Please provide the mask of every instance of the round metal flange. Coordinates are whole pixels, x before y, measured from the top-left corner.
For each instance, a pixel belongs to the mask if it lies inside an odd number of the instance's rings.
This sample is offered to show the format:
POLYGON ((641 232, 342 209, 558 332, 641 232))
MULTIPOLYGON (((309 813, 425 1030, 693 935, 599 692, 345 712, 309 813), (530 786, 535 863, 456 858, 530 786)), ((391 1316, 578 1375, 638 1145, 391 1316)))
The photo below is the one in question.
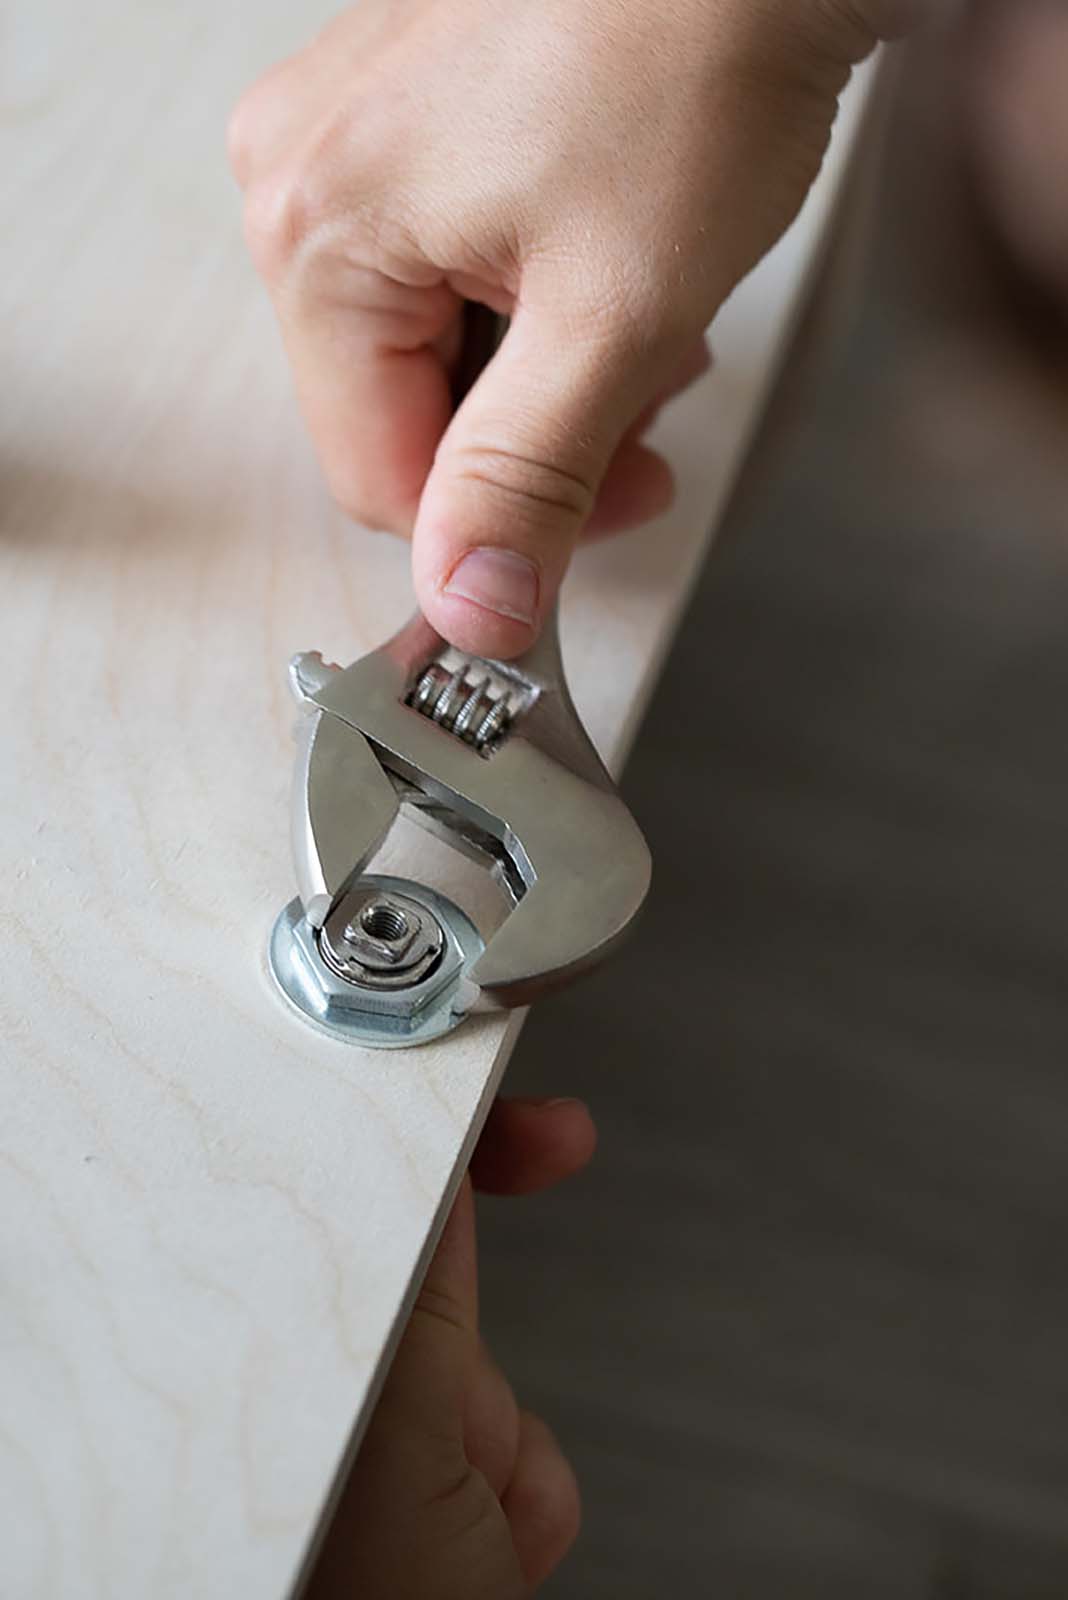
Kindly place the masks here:
POLYGON ((393 876, 362 877, 345 895, 327 922, 351 937, 344 948, 355 951, 351 959, 338 961, 337 935, 326 959, 322 948, 324 933, 308 924, 299 898, 287 905, 273 925, 268 952, 269 969, 284 998, 309 1022, 331 1036, 372 1048, 403 1048, 425 1043, 449 1033, 463 1021, 479 996, 465 975, 484 950, 484 940, 467 915, 445 897, 421 885, 393 876), (391 928, 388 914, 406 909, 422 916, 420 935, 433 958, 416 959, 418 950, 391 951, 389 945, 401 946, 400 923, 391 928), (387 978, 382 967, 412 959, 413 982, 404 983, 399 970, 387 978))

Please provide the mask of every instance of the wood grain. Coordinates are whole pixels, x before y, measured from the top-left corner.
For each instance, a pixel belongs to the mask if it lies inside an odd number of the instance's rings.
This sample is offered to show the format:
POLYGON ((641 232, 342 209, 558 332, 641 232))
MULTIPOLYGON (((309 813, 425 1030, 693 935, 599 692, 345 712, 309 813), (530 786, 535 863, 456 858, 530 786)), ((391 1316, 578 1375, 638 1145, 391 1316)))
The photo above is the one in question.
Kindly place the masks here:
MULTIPOLYGON (((286 844, 291 718, 283 665, 302 646, 345 660, 380 641, 411 608, 405 550, 346 524, 329 504, 300 428, 269 310, 245 262, 221 144, 227 108, 245 82, 327 16, 327 6, 104 3, 91 9, 43 0, 8 19, 0 102, 5 134, 0 475, 5 691, 0 712, 0 1009, 3 1124, 0 1139, 0 1507, 0 1592, 20 1600, 288 1594, 381 1374, 398 1325, 522 1019, 479 1019, 436 1048, 374 1055, 316 1036, 285 1010, 267 983, 263 954, 269 924, 293 888, 286 844)), ((604 753, 618 763, 631 736, 756 408, 841 163, 833 161, 799 228, 730 305, 719 334, 719 369, 664 421, 662 438, 680 472, 680 501, 653 533, 582 554, 564 601, 563 639, 577 700, 604 753)))

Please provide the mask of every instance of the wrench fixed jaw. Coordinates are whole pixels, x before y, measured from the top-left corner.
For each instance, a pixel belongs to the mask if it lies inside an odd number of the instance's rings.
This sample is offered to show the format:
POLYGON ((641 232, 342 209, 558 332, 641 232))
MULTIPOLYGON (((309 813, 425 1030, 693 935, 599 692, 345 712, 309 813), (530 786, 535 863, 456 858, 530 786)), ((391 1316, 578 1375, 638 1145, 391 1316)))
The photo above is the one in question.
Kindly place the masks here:
MULTIPOLYGON (((433 823, 418 804, 408 813, 462 850, 472 839, 480 842, 470 853, 484 865, 505 864, 500 875, 514 904, 468 975, 490 1004, 506 1007, 525 1005, 598 965, 624 938, 645 900, 651 880, 651 859, 643 835, 620 797, 557 765, 544 751, 515 735, 494 759, 495 785, 506 798, 493 808, 488 805, 489 796, 431 776, 413 761, 411 752, 383 747, 373 734, 367 739, 382 764, 431 803, 433 823)), ((443 759, 451 759, 453 742, 444 731, 428 725, 443 759)), ((423 730, 416 724, 408 736, 419 737, 423 730)), ((469 762, 479 762, 473 752, 463 751, 469 762)))
POLYGON ((295 835, 304 904, 310 920, 365 865, 393 821, 399 802, 391 774, 433 802, 436 822, 451 814, 462 834, 490 840, 508 862, 517 902, 468 975, 489 1002, 507 1007, 525 1004, 597 964, 619 942, 645 899, 652 871, 647 845, 578 721, 563 683, 554 631, 542 640, 538 659, 523 661, 523 677, 536 697, 533 706, 489 759, 404 702, 414 675, 442 642, 420 617, 386 646, 316 685, 308 698, 317 720, 305 769, 307 800, 298 803, 295 835))
POLYGON ((647 895, 651 876, 651 863, 646 843, 621 801, 614 816, 602 811, 596 816, 600 835, 595 849, 587 838, 566 840, 573 847, 565 852, 563 836, 545 831, 535 846, 528 833, 525 847, 534 872, 534 881, 491 939, 468 975, 490 1003, 506 1007, 523 1006, 566 984, 598 965, 625 938, 647 895))

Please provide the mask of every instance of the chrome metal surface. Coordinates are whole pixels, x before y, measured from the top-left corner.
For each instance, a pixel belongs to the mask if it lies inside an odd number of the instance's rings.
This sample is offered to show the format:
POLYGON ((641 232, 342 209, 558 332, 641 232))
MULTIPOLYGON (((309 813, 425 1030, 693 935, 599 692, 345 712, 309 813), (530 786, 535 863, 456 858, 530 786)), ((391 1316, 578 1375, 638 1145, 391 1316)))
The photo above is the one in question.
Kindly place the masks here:
POLYGON ((449 649, 426 669, 407 698, 407 703, 469 744, 486 757, 491 755, 513 722, 536 697, 538 690, 533 685, 493 672, 486 661, 449 649))
POLYGON ((434 913, 407 895, 388 893, 364 881, 342 898, 324 922, 318 944, 323 959, 339 976, 355 984, 378 989, 400 989, 420 983, 437 967, 444 948, 444 932, 434 913))
POLYGON ((327 958, 323 931, 308 922, 298 898, 290 903, 275 922, 269 946, 269 970, 285 998, 309 1021, 337 1038, 376 1048, 396 1048, 430 1042, 457 1027, 478 1000, 478 990, 466 975, 483 951, 484 944, 474 924, 459 908, 438 893, 402 879, 378 876, 360 881, 340 903, 337 915, 345 920, 335 937, 343 941, 345 926, 370 906, 402 908, 406 917, 417 913, 424 930, 435 928, 441 940, 434 965, 398 975, 402 981, 390 985, 342 974, 327 958))
POLYGON ((516 898, 515 909, 492 937, 470 976, 492 1003, 517 1006, 597 965, 625 933, 647 892, 652 867, 645 841, 578 719, 564 679, 555 614, 530 652, 514 663, 460 656, 418 614, 392 640, 346 669, 324 669, 320 657, 298 657, 290 673, 308 717, 302 719, 294 798, 293 832, 298 888, 308 923, 320 929, 347 885, 362 872, 388 831, 403 801, 422 822, 451 828, 462 847, 478 847, 516 898), (483 677, 494 685, 494 702, 475 727, 475 743, 494 744, 491 760, 451 730, 483 677), (439 722, 433 715, 441 703, 424 684, 432 665, 449 675, 439 692, 450 696, 439 722))

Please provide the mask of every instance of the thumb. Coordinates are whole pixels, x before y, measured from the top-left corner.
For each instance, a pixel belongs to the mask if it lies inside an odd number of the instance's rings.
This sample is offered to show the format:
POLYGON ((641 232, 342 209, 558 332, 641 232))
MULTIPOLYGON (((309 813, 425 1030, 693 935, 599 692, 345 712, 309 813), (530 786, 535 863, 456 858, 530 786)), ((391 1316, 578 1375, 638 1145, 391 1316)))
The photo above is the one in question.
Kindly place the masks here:
POLYGON ((413 537, 414 581, 424 616, 451 643, 471 653, 508 658, 531 645, 553 601, 618 443, 655 390, 660 367, 637 359, 630 339, 604 331, 577 337, 573 327, 520 310, 496 354, 458 410, 442 440, 422 494, 413 537))

